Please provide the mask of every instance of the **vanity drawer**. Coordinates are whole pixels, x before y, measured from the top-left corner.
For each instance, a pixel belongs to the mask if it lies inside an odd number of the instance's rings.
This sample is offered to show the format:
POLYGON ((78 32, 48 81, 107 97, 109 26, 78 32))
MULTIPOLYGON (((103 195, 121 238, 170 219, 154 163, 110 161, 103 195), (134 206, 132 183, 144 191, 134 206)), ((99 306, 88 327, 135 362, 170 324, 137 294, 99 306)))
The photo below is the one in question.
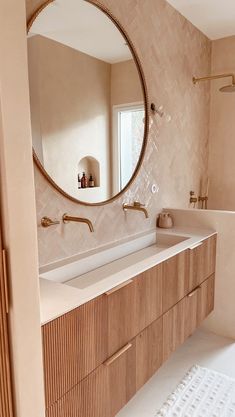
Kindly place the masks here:
POLYGON ((192 335, 194 331, 197 327, 198 325, 198 306, 200 298, 200 287, 198 287, 195 289, 185 297, 184 316, 184 339, 186 339, 191 335, 192 335))
POLYGON ((163 360, 166 361, 170 356, 185 340, 185 322, 184 324, 185 316, 185 298, 179 302, 172 308, 163 315, 163 360))
POLYGON ((163 264, 160 264, 148 270, 138 276, 134 280, 136 291, 136 315, 137 319, 136 324, 136 334, 140 333, 144 329, 157 319, 162 315, 162 284, 163 264))
POLYGON ((105 296, 107 301, 108 321, 108 356, 111 356, 127 343, 135 337, 136 333, 136 288, 135 284, 133 280, 129 280, 107 292, 106 292, 105 296))
POLYGON ((46 407, 48 407, 60 398, 80 381, 107 359, 107 312, 106 297, 102 296, 93 300, 47 324, 42 327, 44 363, 45 387, 46 407))
POLYGON ((188 251, 184 251, 179 254, 163 262, 163 312, 166 312, 182 299, 187 293, 187 289, 188 265, 188 251))
POLYGON ((161 366, 163 362, 163 318, 161 317, 149 326, 139 334, 136 338, 136 384, 137 390, 141 388, 153 375, 161 366))
POLYGON ((213 275, 210 277, 200 285, 200 291, 198 303, 198 325, 200 325, 209 314, 213 311, 214 307, 214 303, 215 283, 215 276, 213 275))
POLYGON ((191 291, 199 285, 206 279, 212 275, 215 271, 216 251, 216 235, 214 235, 209 238, 201 242, 197 245, 188 250, 189 254, 189 266, 188 287, 187 289, 189 293, 191 291))
POLYGON ((109 291, 106 293, 108 309, 108 352, 110 356, 149 325, 162 315, 162 264, 148 270, 134 278, 109 291))
POLYGON ((116 353, 83 380, 71 390, 64 395, 61 399, 46 410, 46 417, 114 417, 118 412, 136 393, 136 363, 135 340, 133 340, 116 353))

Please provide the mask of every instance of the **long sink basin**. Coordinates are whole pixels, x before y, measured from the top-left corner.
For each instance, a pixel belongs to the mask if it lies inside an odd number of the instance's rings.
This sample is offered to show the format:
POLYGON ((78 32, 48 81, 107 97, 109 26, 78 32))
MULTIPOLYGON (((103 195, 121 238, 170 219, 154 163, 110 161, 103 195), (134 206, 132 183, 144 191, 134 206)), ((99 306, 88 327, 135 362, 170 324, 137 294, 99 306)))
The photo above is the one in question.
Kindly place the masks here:
POLYGON ((114 245, 108 245, 96 251, 91 251, 82 256, 79 256, 71 262, 65 263, 58 263, 57 267, 46 271, 44 267, 40 272, 40 278, 44 278, 51 281, 62 283, 69 285, 75 284, 76 288, 83 289, 97 283, 98 280, 107 278, 110 274, 114 274, 122 269, 127 268, 137 262, 140 262, 188 239, 189 237, 167 233, 156 232, 155 230, 148 233, 143 234, 130 240, 114 245))

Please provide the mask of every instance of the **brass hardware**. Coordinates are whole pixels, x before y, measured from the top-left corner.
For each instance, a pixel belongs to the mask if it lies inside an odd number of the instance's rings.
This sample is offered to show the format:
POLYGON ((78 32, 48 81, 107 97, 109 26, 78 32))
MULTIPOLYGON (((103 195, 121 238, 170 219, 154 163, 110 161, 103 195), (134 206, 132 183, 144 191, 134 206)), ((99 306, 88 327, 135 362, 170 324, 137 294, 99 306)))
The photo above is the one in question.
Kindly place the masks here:
POLYGON ((202 242, 200 242, 190 247, 189 250, 193 250, 199 247, 204 243, 202 242))
POLYGON ((204 209, 204 202, 205 204, 205 209, 207 209, 208 205, 208 196, 203 197, 199 196, 198 198, 198 202, 201 202, 201 209, 204 209))
MULTIPOLYGON (((110 10, 97 0, 85 0, 89 3, 95 6, 101 11, 112 21, 123 36, 128 45, 131 52, 139 74, 144 99, 145 117, 145 121, 143 143, 138 163, 130 180, 121 191, 107 200, 95 203, 88 203, 70 195, 62 189, 59 185, 54 182, 52 178, 44 168, 37 155, 35 149, 33 149, 33 156, 34 162, 44 177, 57 191, 69 200, 84 206, 102 206, 110 203, 114 201, 127 191, 127 190, 134 181, 140 170, 145 155, 146 147, 147 149, 150 119, 150 112, 149 99, 146 80, 142 63, 139 58, 137 51, 128 34, 116 18, 110 11, 110 10)), ((37 8, 37 9, 31 16, 27 22, 27 35, 37 19, 42 11, 52 3, 52 4, 57 0, 45 0, 43 4, 37 8)))
POLYGON ((142 211, 145 215, 146 218, 150 218, 149 217, 147 210, 144 207, 144 205, 138 202, 134 202, 133 205, 130 205, 126 203, 123 204, 123 209, 124 211, 131 210, 142 211))
POLYGON ((201 287, 199 286, 189 294, 188 295, 189 298, 193 297, 198 291, 201 287))
POLYGON ((104 365, 107 366, 111 365, 114 362, 127 351, 133 346, 131 345, 133 344, 129 343, 121 349, 110 358, 104 362, 104 365))
POLYGON ((223 78, 232 77, 232 85, 235 85, 235 74, 231 73, 224 73, 226 74, 222 74, 207 76, 198 78, 194 77, 193 76, 193 80, 192 78, 194 84, 201 81, 205 81, 217 79, 223 78))
POLYGON ((7 269, 6 251, 7 250, 2 250, 2 258, 3 274, 4 286, 5 302, 5 306, 6 312, 8 315, 9 311, 9 299, 8 286, 7 269))
POLYGON ((41 220, 41 223, 42 227, 47 228, 54 225, 60 224, 60 221, 50 219, 50 218, 45 216, 45 218, 44 216, 41 220))
POLYGON ((74 222, 83 223, 87 224, 90 230, 90 232, 94 232, 94 228, 92 223, 89 219, 85 218, 76 217, 67 215, 67 213, 65 213, 62 218, 63 219, 63 223, 65 224, 69 222, 74 222))
POLYGON ((110 295, 123 288, 127 286, 133 282, 133 280, 129 280, 127 281, 126 281, 123 283, 117 286, 106 292, 105 291, 105 295, 109 296, 110 295))
POLYGON ((190 191, 190 204, 195 203, 193 204, 197 203, 198 200, 196 196, 195 197, 195 192, 194 191, 190 191))

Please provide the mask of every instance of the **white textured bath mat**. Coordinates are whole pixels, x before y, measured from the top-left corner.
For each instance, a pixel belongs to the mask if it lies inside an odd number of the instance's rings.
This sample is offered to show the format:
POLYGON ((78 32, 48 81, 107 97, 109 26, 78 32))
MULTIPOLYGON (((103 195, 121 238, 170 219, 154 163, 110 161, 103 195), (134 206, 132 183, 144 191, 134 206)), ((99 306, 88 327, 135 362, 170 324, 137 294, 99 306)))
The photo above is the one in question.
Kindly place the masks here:
POLYGON ((191 368, 177 387, 175 391, 170 395, 160 410, 157 412, 156 417, 235 417, 235 379, 229 377, 225 375, 209 369, 201 367, 196 365, 191 368))

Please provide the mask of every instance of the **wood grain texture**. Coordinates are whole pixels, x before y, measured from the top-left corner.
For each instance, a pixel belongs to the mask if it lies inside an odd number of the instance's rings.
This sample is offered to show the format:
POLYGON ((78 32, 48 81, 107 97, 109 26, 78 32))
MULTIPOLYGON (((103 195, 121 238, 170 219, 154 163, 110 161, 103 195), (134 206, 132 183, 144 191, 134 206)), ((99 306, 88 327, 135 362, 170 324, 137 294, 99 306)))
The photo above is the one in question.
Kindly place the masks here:
POLYGON ((198 306, 200 291, 200 287, 196 288, 192 293, 185 297, 184 318, 184 339, 186 339, 191 335, 192 335, 196 328, 197 328, 198 322, 198 306))
POLYGON ((112 417, 116 415, 120 409, 124 407, 131 398, 135 395, 136 391, 136 353, 135 338, 131 342, 131 348, 127 350, 124 354, 118 357, 116 361, 111 364, 108 368, 108 391, 109 413, 108 417, 112 417))
POLYGON ((135 340, 131 341, 131 347, 108 366, 104 365, 99 366, 95 371, 90 374, 76 386, 62 397, 61 399, 46 410, 46 417, 114 417, 117 413, 134 395, 136 391, 136 378, 135 369, 136 365, 135 340))
POLYGON ((7 315, 7 311, 6 311, 8 303, 6 299, 6 290, 5 292, 6 280, 7 276, 4 280, 4 267, 2 252, 1 228, 0 229, 0 417, 13 417, 13 403, 12 394, 11 373, 10 364, 9 341, 8 324, 7 315))
POLYGON ((148 270, 138 276, 134 281, 136 288, 136 307, 137 311, 136 314, 137 319, 136 326, 136 334, 137 334, 162 315, 162 264, 160 264, 155 267, 148 270))
POLYGON ((107 319, 106 296, 101 296, 61 317, 47 324, 42 328, 44 357, 45 381, 46 408, 48 407, 60 398, 97 367, 107 359, 107 347, 108 343, 107 338, 107 319))
POLYGON ((189 268, 188 283, 187 292, 191 291, 199 285, 206 279, 210 276, 215 272, 216 254, 216 243, 217 237, 215 235, 203 241, 202 245, 194 249, 188 251, 189 253, 189 268))
POLYGON ((121 288, 107 296, 108 322, 108 356, 112 355, 134 338, 136 334, 136 289, 135 282, 133 281, 128 285, 121 288))
POLYGON ((141 388, 155 372, 159 369, 163 362, 163 318, 161 317, 149 326, 138 335, 136 339, 136 382, 137 390, 141 388))
POLYGON ((187 289, 186 282, 188 274, 188 256, 189 256, 187 251, 183 251, 183 252, 163 262, 163 312, 166 312, 185 296, 187 293, 187 289))
POLYGON ((46 410, 46 417, 110 417, 109 410, 109 402, 107 401, 108 385, 108 381, 107 368, 103 364, 82 381, 71 390, 64 395, 61 399, 46 410))
POLYGON ((185 316, 185 298, 179 302, 172 308, 163 315, 163 360, 166 361, 173 352, 184 342, 185 338, 185 322, 184 324, 185 316))
POLYGON ((197 321, 198 319, 198 325, 200 325, 207 316, 213 311, 214 307, 214 302, 215 282, 215 276, 213 275, 206 280, 206 281, 201 284, 200 289, 198 304, 198 310, 197 312, 198 316, 197 321))

